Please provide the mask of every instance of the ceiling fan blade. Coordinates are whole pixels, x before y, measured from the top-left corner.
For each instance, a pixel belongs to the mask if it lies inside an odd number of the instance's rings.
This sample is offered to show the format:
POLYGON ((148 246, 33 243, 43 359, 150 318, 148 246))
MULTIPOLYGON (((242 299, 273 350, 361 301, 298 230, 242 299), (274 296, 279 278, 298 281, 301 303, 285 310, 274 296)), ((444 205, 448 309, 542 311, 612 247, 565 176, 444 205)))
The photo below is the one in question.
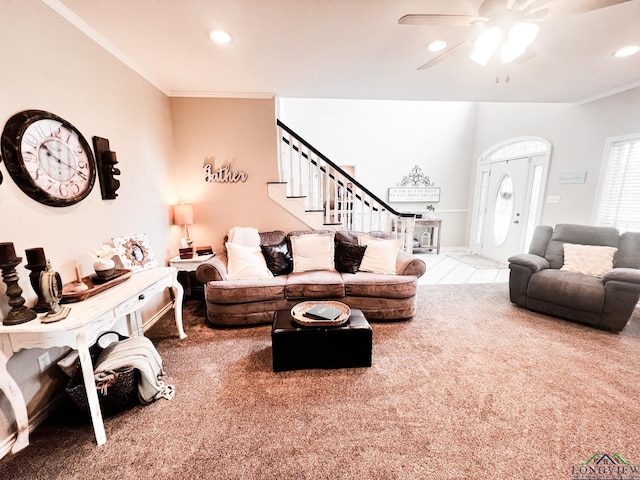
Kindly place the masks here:
POLYGON ((511 9, 517 11, 525 9, 526 5, 528 4, 530 0, 512 0, 511 9))
POLYGON ((428 61, 424 64, 420 66, 417 70, 424 70, 432 67, 443 61, 453 53, 455 53, 461 47, 470 43, 478 37, 474 36, 457 44, 439 54, 428 61))
POLYGON ((418 25, 441 26, 469 26, 476 22, 481 22, 489 19, 480 16, 464 15, 425 14, 406 14, 398 20, 398 23, 404 25, 418 25))
POLYGON ((486 17, 490 16, 499 10, 506 10, 508 6, 509 0, 484 0, 480 5, 478 9, 479 15, 486 17))
POLYGON ((537 0, 530 6, 532 13, 544 6, 548 11, 546 18, 551 19, 575 15, 613 6, 618 4, 625 3, 632 0, 567 0, 557 1, 549 0, 537 0))

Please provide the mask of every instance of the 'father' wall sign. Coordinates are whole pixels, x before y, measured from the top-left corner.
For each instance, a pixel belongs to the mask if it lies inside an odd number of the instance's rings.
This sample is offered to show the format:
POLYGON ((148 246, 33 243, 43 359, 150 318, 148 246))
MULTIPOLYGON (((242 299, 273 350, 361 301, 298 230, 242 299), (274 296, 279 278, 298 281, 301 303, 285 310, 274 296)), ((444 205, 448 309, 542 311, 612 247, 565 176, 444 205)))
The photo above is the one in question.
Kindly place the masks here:
POLYGON ((207 157, 203 166, 203 170, 205 175, 205 181, 208 183, 214 182, 223 183, 230 183, 245 182, 248 178, 248 173, 241 171, 232 171, 229 163, 225 164, 221 167, 215 169, 213 157, 207 157))

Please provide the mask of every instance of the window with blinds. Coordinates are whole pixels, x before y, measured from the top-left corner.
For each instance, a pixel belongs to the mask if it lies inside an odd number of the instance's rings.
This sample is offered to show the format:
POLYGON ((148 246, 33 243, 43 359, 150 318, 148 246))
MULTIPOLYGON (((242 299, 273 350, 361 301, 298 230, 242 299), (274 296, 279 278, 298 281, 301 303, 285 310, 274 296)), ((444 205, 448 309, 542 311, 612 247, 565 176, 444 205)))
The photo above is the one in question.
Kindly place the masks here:
POLYGON ((597 221, 597 225, 617 227, 621 232, 628 231, 640 231, 640 133, 608 140, 605 150, 606 167, 604 180, 601 189, 597 221))

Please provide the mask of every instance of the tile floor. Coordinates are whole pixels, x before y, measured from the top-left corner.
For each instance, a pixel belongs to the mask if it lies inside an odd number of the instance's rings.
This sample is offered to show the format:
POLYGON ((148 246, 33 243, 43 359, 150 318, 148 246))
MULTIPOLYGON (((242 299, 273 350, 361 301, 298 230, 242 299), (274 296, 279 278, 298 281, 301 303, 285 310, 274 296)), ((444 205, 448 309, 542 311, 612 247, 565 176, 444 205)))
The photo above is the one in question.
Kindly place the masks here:
POLYGON ((441 252, 439 255, 434 252, 428 253, 416 253, 416 255, 424 260, 427 266, 426 272, 419 280, 419 285, 450 284, 473 283, 497 283, 508 282, 509 278, 509 268, 476 268, 468 264, 459 261, 451 257, 447 256, 446 252, 441 252))

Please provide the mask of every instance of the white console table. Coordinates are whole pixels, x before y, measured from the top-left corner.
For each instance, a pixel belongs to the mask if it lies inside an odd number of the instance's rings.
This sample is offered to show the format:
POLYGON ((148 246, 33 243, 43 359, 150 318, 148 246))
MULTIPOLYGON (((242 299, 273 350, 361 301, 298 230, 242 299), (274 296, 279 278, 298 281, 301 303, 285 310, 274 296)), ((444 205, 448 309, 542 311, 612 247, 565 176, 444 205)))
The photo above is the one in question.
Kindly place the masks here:
POLYGON ((6 394, 14 413, 17 430, 17 437, 12 449, 14 453, 26 447, 29 443, 29 426, 25 399, 17 383, 9 374, 6 367, 9 359, 13 354, 23 349, 36 348, 68 347, 78 350, 96 441, 99 446, 107 441, 94 380, 93 367, 88 349, 101 333, 110 330, 117 321, 124 317, 131 316, 142 334, 140 308, 155 294, 170 288, 172 292, 176 326, 181 339, 186 337, 182 323, 182 310, 183 288, 177 280, 177 269, 173 267, 158 267, 133 274, 129 279, 105 291, 78 303, 67 304, 72 310, 66 319, 53 323, 40 323, 41 316, 31 321, 22 324, 9 326, 0 325, 0 389, 6 394))
POLYGON ((422 229, 423 232, 420 237, 419 246, 412 249, 415 250, 423 250, 427 249, 431 251, 435 249, 437 254, 440 254, 441 232, 442 219, 415 219, 415 230, 422 229), (425 239, 425 232, 427 232, 427 239, 425 239))

